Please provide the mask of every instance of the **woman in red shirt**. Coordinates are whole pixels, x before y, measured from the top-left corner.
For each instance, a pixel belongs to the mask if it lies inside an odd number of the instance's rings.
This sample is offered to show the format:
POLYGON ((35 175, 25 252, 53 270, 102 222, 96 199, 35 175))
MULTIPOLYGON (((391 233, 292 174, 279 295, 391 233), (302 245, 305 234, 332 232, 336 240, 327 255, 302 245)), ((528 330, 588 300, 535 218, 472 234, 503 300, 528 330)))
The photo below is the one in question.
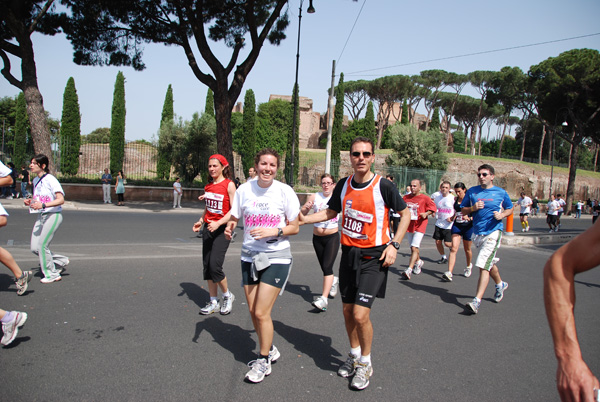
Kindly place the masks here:
POLYGON ((204 217, 199 219, 192 227, 195 232, 202 230, 203 246, 203 275, 208 284, 210 299, 206 306, 200 310, 200 314, 208 315, 219 311, 218 288, 220 287, 223 297, 220 307, 220 314, 225 315, 231 312, 235 296, 228 290, 227 279, 223 271, 223 264, 230 241, 226 239, 224 232, 226 225, 230 217, 231 202, 235 193, 235 185, 231 179, 231 169, 225 157, 219 154, 214 154, 209 159, 208 169, 211 180, 205 187, 205 193, 198 198, 205 201, 206 205, 204 217))

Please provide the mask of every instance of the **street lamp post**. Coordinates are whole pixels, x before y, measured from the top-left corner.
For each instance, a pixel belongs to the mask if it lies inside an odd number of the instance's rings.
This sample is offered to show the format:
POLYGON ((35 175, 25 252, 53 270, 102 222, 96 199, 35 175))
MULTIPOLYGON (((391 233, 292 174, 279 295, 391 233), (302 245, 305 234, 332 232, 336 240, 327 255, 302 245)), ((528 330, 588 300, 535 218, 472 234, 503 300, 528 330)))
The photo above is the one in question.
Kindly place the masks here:
MULTIPOLYGON (((288 182, 292 188, 294 185, 294 178, 295 152, 297 116, 299 91, 298 86, 299 56, 301 26, 302 8, 304 0, 300 0, 299 13, 298 17, 299 21, 298 26, 298 30, 297 51, 296 58, 295 81, 292 98, 293 102, 292 139, 291 150, 291 157, 290 172, 288 182)), ((309 5, 307 12, 311 14, 315 12, 312 2, 314 0, 309 0, 309 5)))

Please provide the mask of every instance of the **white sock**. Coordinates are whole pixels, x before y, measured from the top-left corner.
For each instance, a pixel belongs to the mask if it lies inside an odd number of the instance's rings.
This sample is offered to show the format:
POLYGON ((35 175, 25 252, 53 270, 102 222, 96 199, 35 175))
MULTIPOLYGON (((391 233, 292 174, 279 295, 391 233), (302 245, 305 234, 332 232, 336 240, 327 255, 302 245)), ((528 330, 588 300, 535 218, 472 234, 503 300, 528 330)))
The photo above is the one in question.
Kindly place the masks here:
POLYGON ((218 301, 218 297, 210 297, 211 303, 216 304, 218 301))
POLYGON ((354 356, 361 356, 361 347, 359 346, 356 348, 351 348, 350 353, 354 356))
POLYGON ((223 293, 223 296, 229 298, 231 295, 230 291, 228 289, 227 292, 223 293))
POLYGON ((469 269, 472 269, 472 264, 470 264, 466 267, 469 269))
POLYGON ((361 355, 359 362, 365 364, 371 364, 371 354, 367 355, 361 355))
POLYGON ((448 259, 447 258, 446 254, 443 254, 442 258, 444 259, 448 259))

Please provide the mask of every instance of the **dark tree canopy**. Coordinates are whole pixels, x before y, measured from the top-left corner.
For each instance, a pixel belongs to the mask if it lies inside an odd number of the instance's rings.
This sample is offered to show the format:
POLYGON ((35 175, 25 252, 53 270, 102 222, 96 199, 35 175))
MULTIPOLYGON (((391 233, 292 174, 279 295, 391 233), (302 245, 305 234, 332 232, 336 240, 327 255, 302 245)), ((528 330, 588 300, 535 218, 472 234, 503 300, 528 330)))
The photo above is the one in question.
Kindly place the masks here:
POLYGON ((282 11, 288 0, 252 0, 244 1, 234 0, 204 1, 182 0, 178 1, 156 0, 63 0, 72 10, 72 21, 65 30, 74 47, 74 62, 83 65, 103 65, 130 66, 141 71, 145 66, 142 60, 143 43, 159 43, 181 47, 195 76, 214 92, 218 150, 233 164, 232 139, 230 122, 232 110, 246 79, 257 59, 265 40, 277 46, 285 37, 284 32, 289 23, 287 11, 282 11), (232 49, 230 59, 223 64, 211 49, 209 39, 215 42, 222 41, 232 49), (247 44, 251 47, 245 59, 239 62, 240 51, 247 44), (197 59, 197 53, 208 65, 209 71, 203 71, 197 59))

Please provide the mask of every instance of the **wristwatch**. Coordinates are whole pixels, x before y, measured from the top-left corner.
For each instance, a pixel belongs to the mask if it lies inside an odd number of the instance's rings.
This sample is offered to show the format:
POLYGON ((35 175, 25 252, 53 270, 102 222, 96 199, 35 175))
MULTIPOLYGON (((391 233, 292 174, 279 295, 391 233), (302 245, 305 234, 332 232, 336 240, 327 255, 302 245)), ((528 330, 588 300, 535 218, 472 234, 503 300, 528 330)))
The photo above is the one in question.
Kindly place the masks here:
POLYGON ((278 232, 277 237, 283 237, 284 233, 283 235, 283 230, 282 228, 278 228, 278 232))
POLYGON ((44 203, 42 203, 42 209, 45 209, 46 208, 46 204, 44 203))
POLYGON ((394 246, 393 247, 397 250, 399 250, 400 246, 400 243, 392 241, 393 242, 388 243, 394 246))

